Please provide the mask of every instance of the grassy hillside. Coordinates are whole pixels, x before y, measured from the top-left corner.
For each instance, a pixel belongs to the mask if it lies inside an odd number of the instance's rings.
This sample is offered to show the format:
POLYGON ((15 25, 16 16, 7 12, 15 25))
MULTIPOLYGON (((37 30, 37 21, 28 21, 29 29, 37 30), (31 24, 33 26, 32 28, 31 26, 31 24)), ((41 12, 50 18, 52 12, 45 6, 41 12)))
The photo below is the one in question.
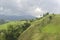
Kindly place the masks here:
POLYGON ((51 22, 51 23, 46 26, 42 29, 43 32, 54 33, 60 33, 60 15, 56 15, 51 22))
POLYGON ((12 26, 16 27, 16 25, 24 25, 22 24, 26 23, 26 21, 11 21, 5 24, 0 25, 0 30, 7 30, 7 29, 9 25, 14 25, 12 26))
POLYGON ((60 15, 58 15, 52 16, 52 20, 49 20, 49 16, 51 15, 44 17, 40 20, 38 20, 32 23, 32 24, 27 30, 22 33, 18 39, 19 40, 60 40, 60 15))
POLYGON ((30 25, 30 21, 11 21, 5 24, 0 25, 0 40, 17 40, 17 39, 21 33, 27 29, 30 25))

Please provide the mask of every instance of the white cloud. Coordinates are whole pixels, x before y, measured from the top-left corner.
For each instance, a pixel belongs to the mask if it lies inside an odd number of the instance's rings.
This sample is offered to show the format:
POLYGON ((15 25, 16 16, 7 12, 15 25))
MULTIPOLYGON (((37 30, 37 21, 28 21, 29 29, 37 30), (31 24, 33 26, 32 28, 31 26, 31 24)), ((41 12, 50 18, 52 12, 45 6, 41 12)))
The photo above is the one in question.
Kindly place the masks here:
POLYGON ((41 8, 36 8, 35 11, 36 12, 38 13, 43 12, 41 8))
POLYGON ((36 17, 41 17, 44 12, 41 8, 37 7, 36 9, 35 7, 35 13, 34 13, 36 17))
POLYGON ((3 11, 5 9, 2 7, 0 7, 0 11, 3 11))
POLYGON ((58 3, 59 4, 60 4, 60 0, 54 0, 54 2, 58 3))
POLYGON ((22 0, 17 0, 15 1, 19 4, 21 1, 22 0))

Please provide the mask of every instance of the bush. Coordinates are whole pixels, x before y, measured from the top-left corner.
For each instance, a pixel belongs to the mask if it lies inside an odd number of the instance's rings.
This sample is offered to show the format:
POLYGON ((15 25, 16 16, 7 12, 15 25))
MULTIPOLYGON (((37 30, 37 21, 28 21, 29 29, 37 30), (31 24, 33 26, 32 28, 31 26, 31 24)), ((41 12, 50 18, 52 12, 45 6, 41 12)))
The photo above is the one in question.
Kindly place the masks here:
POLYGON ((48 12, 44 14, 43 13, 43 17, 47 16, 48 14, 49 16, 49 12, 48 12))
POLYGON ((52 18, 52 16, 49 16, 50 21, 52 18))
POLYGON ((31 24, 27 22, 25 23, 24 23, 23 27, 22 25, 23 30, 26 30, 31 24))

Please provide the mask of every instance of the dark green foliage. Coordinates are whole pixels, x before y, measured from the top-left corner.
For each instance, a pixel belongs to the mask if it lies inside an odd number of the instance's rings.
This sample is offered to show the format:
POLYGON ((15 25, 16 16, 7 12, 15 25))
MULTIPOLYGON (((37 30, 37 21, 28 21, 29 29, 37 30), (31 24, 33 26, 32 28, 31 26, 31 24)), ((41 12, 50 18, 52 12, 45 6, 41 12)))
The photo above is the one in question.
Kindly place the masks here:
POLYGON ((7 30, 0 30, 0 36, 1 39, 0 40, 4 40, 2 39, 6 40, 17 40, 17 39, 23 31, 25 31, 30 25, 30 24, 27 20, 25 23, 20 25, 18 23, 16 26, 9 24, 7 30), (1 34, 2 32, 3 34, 2 36, 1 34), (2 38, 2 37, 3 37, 4 38, 2 38))
POLYGON ((49 15, 49 12, 47 12, 46 15, 49 15))
POLYGON ((9 25, 8 29, 6 33, 6 40, 15 40, 14 34, 14 30, 13 25, 9 25))
POLYGON ((27 22, 23 24, 25 25, 21 26, 23 27, 23 30, 27 30, 25 29, 28 28, 31 24, 27 22))
POLYGON ((50 21, 52 18, 52 16, 49 16, 50 21))
POLYGON ((48 14, 49 16, 49 12, 48 12, 44 14, 43 13, 43 17, 47 16, 48 14))
POLYGON ((33 22, 36 20, 32 19, 28 21, 33 22))
POLYGON ((36 20, 40 20, 40 18, 36 18, 36 20))

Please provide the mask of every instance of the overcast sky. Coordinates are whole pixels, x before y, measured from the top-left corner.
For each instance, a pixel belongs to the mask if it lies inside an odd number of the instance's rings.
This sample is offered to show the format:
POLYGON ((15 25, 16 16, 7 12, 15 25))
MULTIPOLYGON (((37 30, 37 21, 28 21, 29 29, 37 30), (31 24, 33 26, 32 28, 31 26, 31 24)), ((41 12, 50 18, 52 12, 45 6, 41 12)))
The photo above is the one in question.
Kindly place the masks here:
POLYGON ((46 12, 55 13, 60 13, 60 0, 0 0, 0 14, 9 15, 20 15, 18 16, 24 15, 28 15, 37 16, 41 15, 46 12))

